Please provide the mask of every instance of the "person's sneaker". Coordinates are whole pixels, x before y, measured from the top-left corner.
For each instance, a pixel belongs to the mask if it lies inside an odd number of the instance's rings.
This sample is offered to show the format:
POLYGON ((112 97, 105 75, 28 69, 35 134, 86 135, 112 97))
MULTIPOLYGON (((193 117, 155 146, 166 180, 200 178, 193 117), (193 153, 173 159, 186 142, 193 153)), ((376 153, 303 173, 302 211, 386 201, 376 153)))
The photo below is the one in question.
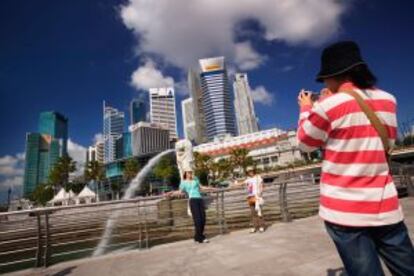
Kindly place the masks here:
POLYGON ((208 243, 211 242, 207 239, 205 239, 201 242, 204 243, 208 243))
POLYGON ((255 228, 251 228, 249 232, 250 234, 251 232, 251 234, 256 232, 256 229, 255 228))
POLYGON ((260 227, 259 230, 260 233, 262 233, 266 230, 262 227, 260 227))

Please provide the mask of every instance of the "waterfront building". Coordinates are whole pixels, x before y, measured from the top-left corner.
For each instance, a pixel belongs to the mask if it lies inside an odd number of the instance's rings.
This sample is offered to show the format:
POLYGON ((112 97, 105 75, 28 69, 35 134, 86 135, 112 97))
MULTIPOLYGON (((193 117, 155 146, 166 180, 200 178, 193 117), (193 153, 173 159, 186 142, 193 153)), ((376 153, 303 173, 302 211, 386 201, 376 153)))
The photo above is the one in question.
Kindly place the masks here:
POLYGON ((207 155, 216 160, 229 157, 232 150, 239 148, 244 148, 249 150, 249 154, 257 163, 257 167, 262 169, 285 165, 298 160, 303 160, 304 158, 297 145, 296 135, 296 131, 284 131, 276 128, 239 136, 227 138, 204 144, 194 147, 193 150, 198 153, 207 155))
POLYGON ((234 103, 236 118, 237 122, 238 134, 241 135, 257 132, 259 130, 252 97, 251 92, 250 86, 249 86, 247 74, 243 73, 236 73, 233 84, 234 96, 234 103))
POLYGON ((105 163, 114 161, 117 157, 117 153, 116 144, 118 139, 121 138, 124 131, 124 123, 125 117, 124 113, 113 107, 106 105, 104 101, 103 107, 104 117, 103 119, 104 123, 103 135, 104 145, 104 161, 105 163))
POLYGON ((224 61, 224 57, 217 57, 213 58, 201 59, 199 60, 201 71, 202 104, 204 112, 204 118, 206 130, 206 135, 209 141, 213 141, 215 137, 234 136, 236 135, 235 117, 231 93, 230 92, 228 81, 227 72, 224 61))
POLYGON ((152 88, 149 90, 150 96, 150 119, 151 123, 159 124, 167 126, 169 130, 169 137, 171 141, 175 141, 178 139, 177 130, 176 114, 175 97, 174 88, 169 87, 167 88, 152 88))
POLYGON ((130 126, 129 130, 131 134, 132 152, 133 156, 153 155, 154 154, 159 153, 170 148, 170 137, 171 129, 166 125, 144 122, 140 122, 130 126))

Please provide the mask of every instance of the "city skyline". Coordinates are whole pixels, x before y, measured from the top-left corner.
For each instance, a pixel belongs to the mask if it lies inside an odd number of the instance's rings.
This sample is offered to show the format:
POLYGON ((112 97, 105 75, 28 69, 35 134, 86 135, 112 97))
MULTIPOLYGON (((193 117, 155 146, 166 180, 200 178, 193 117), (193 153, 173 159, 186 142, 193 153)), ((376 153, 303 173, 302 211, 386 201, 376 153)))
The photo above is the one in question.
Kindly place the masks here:
MULTIPOLYGON (((261 1, 261 5, 249 7, 243 2, 236 6, 217 7, 216 22, 211 22, 209 14, 202 9, 190 17, 181 16, 191 6, 177 5, 164 10, 175 8, 177 12, 164 14, 157 19, 162 27, 169 22, 177 22, 177 28, 173 29, 166 28, 170 33, 157 33, 150 24, 142 25, 131 14, 136 13, 148 13, 150 19, 156 8, 133 5, 136 1, 76 1, 70 4, 51 1, 41 7, 33 3, 14 1, 3 1, 1 11, 2 29, 0 33, 2 38, 0 56, 1 123, 3 127, 0 146, 0 195, 12 184, 21 185, 26 133, 36 131, 38 114, 46 110, 56 110, 66 115, 70 120, 68 151, 77 160, 102 132, 102 101, 105 100, 122 111, 127 112, 131 100, 154 86, 175 88, 178 103, 189 95, 185 79, 189 66, 195 66, 199 58, 224 55, 229 62, 229 72, 248 72, 257 114, 263 129, 277 127, 288 129, 296 126, 297 114, 296 93, 302 88, 318 91, 322 86, 314 82, 315 73, 319 70, 320 50, 329 43, 339 40, 352 39, 359 43, 364 57, 379 79, 379 86, 395 94, 399 103, 398 116, 401 125, 412 123, 414 99, 410 93, 411 67, 414 61, 411 51, 414 46, 414 39, 407 34, 411 33, 411 11, 414 5, 409 1, 385 1, 340 3, 328 0, 320 1, 313 10, 292 0, 292 10, 284 10, 276 5, 269 16, 265 7, 274 1, 261 1), (178 27, 191 25, 190 31, 184 32, 178 27), (294 29, 289 26, 300 26, 305 29, 294 29), (246 16, 249 10, 253 11, 251 17, 246 16), (308 22, 317 17, 313 25, 308 22), (183 20, 189 20, 190 24, 183 24, 183 20)), ((158 6, 161 10, 168 5, 168 1, 161 1, 158 6)), ((181 119, 178 123, 179 136, 183 137, 181 119)), ((181 118, 181 104, 177 104, 177 118, 181 118)))

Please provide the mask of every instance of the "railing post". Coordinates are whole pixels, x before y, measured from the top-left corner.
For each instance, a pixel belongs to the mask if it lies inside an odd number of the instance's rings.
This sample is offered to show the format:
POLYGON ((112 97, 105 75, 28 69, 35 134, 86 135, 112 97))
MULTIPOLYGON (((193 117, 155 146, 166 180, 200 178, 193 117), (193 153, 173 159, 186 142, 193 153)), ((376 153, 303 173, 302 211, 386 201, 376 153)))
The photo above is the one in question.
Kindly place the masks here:
POLYGON ((222 234, 221 218, 220 211, 219 206, 220 208, 219 193, 220 192, 216 192, 216 218, 218 225, 219 229, 219 233, 222 234))
POLYGON ((49 215, 47 211, 45 213, 45 244, 44 261, 44 265, 46 268, 49 264, 50 254, 51 256, 50 247, 50 236, 49 219, 49 215))
POLYGON ((42 252, 42 242, 41 223, 41 218, 39 212, 36 212, 37 224, 37 243, 36 260, 35 267, 39 267, 41 266, 42 252))
POLYGON ((221 191, 220 197, 221 199, 221 220, 220 218, 221 224, 221 234, 226 233, 227 231, 227 225, 225 219, 225 214, 224 197, 224 191, 221 191))
POLYGON ((143 209, 144 215, 144 223, 145 235, 146 249, 150 248, 149 247, 149 237, 147 221, 147 217, 145 205, 145 202, 143 202, 144 204, 143 203, 144 211, 143 209))
POLYGON ((287 187, 287 183, 281 183, 279 187, 279 201, 282 219, 283 222, 290 222, 291 220, 291 218, 288 210, 287 199, 287 191, 286 193, 287 187))
POLYGON ((413 197, 414 195, 414 186, 410 175, 409 174, 405 174, 407 190, 407 193, 409 197, 413 197))
POLYGON ((142 224, 140 210, 141 205, 141 201, 138 201, 138 219, 139 235, 139 240, 138 245, 139 243, 139 248, 141 251, 142 247, 142 224))

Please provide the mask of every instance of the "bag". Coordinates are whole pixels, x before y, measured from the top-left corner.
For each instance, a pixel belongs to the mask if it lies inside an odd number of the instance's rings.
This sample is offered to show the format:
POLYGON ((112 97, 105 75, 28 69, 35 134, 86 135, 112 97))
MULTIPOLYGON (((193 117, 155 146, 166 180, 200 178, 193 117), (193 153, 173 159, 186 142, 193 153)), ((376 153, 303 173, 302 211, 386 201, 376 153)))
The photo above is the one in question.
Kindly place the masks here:
POLYGON ((249 205, 249 206, 254 205, 255 205, 256 201, 256 197, 254 196, 249 196, 248 198, 247 196, 247 201, 249 205))
POLYGON ((361 109, 365 114, 369 120, 372 126, 374 127, 381 139, 384 149, 388 166, 390 166, 390 162, 392 149, 390 148, 389 141, 388 133, 386 128, 379 118, 376 114, 365 101, 356 91, 352 90, 348 90, 344 91, 341 91, 353 97, 356 101, 361 109))

